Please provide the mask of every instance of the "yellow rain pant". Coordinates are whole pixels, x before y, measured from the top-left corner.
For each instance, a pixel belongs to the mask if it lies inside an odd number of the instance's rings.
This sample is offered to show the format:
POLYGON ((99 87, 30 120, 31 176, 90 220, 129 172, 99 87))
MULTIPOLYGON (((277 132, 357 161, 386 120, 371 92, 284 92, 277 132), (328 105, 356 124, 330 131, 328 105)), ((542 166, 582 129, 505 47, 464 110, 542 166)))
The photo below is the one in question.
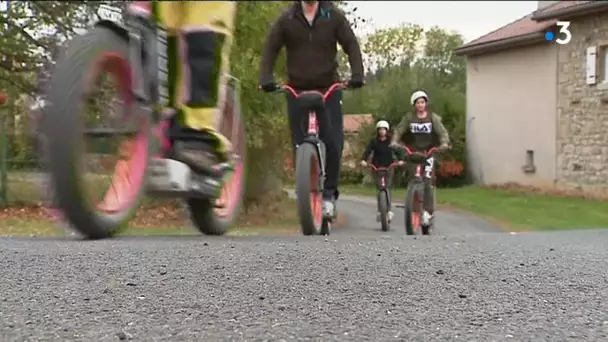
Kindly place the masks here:
POLYGON ((220 145, 224 145, 224 138, 216 132, 220 122, 220 104, 224 101, 225 92, 223 91, 226 81, 225 75, 229 72, 229 60, 236 9, 236 2, 232 1, 155 1, 154 12, 160 23, 167 29, 168 41, 169 69, 169 85, 170 105, 179 111, 178 122, 186 128, 209 131, 220 138, 220 145), (176 54, 178 58, 172 61, 171 53, 176 54), (173 37, 173 48, 170 44, 173 37))

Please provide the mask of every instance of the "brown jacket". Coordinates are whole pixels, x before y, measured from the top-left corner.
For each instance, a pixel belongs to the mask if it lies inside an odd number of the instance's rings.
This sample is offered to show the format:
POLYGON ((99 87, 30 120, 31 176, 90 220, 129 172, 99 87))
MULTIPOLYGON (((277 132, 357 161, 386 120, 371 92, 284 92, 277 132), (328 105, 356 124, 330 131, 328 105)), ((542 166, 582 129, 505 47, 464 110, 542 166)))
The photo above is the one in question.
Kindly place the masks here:
POLYGON ((311 26, 304 16, 301 4, 297 1, 282 13, 272 26, 266 40, 260 67, 260 81, 262 85, 273 80, 273 71, 276 59, 282 46, 286 46, 288 82, 292 87, 302 90, 323 89, 338 81, 337 42, 341 45, 348 56, 352 72, 352 77, 362 79, 364 73, 360 48, 357 40, 344 13, 329 1, 320 1, 317 16, 311 26))

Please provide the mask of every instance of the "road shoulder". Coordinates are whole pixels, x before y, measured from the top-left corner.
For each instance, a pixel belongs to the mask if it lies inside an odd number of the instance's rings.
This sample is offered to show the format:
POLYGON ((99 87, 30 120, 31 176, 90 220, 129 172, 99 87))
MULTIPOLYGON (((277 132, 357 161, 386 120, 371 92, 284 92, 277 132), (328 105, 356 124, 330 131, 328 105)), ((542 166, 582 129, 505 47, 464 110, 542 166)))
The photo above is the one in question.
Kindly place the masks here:
MULTIPOLYGON (((436 214, 437 216, 438 226, 443 227, 451 233, 461 232, 472 233, 472 232, 479 233, 502 232, 509 231, 509 229, 503 224, 484 218, 462 210, 440 205, 436 214)), ((340 195, 340 201, 343 201, 371 205, 376 206, 376 200, 374 197, 361 195, 340 195)), ((399 208, 399 204, 395 205, 399 208)))

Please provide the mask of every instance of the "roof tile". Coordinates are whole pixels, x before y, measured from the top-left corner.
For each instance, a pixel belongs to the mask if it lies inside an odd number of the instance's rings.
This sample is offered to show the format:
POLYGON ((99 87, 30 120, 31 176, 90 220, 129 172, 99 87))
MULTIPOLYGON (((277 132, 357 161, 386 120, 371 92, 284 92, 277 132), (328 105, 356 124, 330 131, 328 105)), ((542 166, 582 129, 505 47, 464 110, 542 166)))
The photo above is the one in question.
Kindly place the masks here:
POLYGON ((557 3, 547 7, 540 10, 535 11, 534 14, 539 14, 544 13, 542 14, 550 13, 550 12, 562 9, 575 6, 586 3, 590 2, 592 1, 560 1, 557 3))

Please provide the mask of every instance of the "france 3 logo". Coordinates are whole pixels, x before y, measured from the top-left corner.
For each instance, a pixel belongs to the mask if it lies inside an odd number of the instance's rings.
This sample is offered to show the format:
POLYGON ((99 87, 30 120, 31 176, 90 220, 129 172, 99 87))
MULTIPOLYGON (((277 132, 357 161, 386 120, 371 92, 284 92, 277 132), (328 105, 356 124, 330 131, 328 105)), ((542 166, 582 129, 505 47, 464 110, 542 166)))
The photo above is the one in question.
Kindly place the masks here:
POLYGON ((571 41, 572 37, 571 33, 569 29, 570 23, 569 21, 558 21, 556 24, 559 29, 558 33, 556 35, 551 31, 547 31, 545 34, 545 38, 547 41, 551 41, 555 40, 555 42, 561 45, 567 44, 571 41))

